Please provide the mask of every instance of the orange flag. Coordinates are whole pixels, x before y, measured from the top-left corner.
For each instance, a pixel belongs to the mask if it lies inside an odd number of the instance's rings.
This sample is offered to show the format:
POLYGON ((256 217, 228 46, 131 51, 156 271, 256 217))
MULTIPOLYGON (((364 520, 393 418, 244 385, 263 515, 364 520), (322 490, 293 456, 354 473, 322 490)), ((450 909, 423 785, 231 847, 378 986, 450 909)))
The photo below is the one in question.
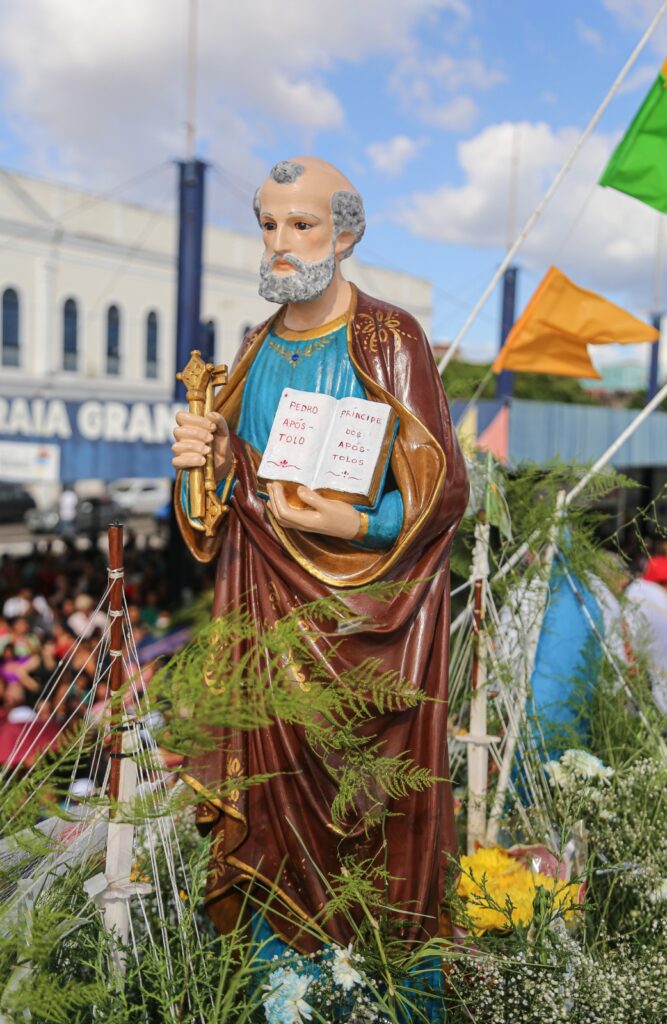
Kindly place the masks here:
POLYGON ((495 373, 507 370, 601 379, 590 359, 587 344, 628 344, 657 340, 660 334, 655 328, 636 318, 618 306, 593 292, 578 287, 556 268, 551 266, 520 317, 514 325, 493 365, 495 373))

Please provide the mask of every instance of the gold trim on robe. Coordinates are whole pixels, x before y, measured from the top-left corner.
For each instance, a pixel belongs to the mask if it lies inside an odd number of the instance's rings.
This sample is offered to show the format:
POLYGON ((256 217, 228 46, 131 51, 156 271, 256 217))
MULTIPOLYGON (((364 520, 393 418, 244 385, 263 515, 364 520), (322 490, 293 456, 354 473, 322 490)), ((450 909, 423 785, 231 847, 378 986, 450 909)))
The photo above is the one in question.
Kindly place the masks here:
MULTIPOLYGON (((397 540, 388 551, 359 549, 348 542, 281 527, 267 508, 267 515, 275 534, 283 547, 305 571, 315 578, 338 589, 364 586, 383 577, 400 559, 442 495, 447 465, 444 451, 428 428, 406 407, 362 370, 354 353, 353 338, 358 289, 353 285, 349 311, 340 323, 347 321, 347 341, 349 357, 368 397, 392 405, 399 417, 399 427, 391 456, 391 469, 403 500, 404 520, 397 540), (419 495, 414 468, 419 463, 420 477, 431 480, 428 497, 424 491, 419 495)), ((267 335, 285 313, 284 306, 274 316, 256 331, 230 378, 228 385, 220 391, 215 406, 225 417, 233 431, 238 421, 247 373, 267 335)), ((185 540, 194 557, 203 562, 211 561, 220 550, 224 526, 215 538, 206 538, 192 530, 180 505, 177 477, 176 514, 185 540)), ((249 455, 255 450, 246 445, 249 455)))

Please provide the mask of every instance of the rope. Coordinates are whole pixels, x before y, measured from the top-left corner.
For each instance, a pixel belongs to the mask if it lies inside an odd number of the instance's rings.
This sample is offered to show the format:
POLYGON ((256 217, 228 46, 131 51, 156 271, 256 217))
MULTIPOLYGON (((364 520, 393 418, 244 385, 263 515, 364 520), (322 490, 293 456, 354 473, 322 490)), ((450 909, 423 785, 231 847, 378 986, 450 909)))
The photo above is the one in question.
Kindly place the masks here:
POLYGON ((470 408, 476 405, 488 382, 493 375, 494 372, 492 366, 490 366, 474 393, 465 406, 455 425, 458 427, 464 420, 466 415, 470 408))
MULTIPOLYGON (((33 739, 33 748, 38 743, 47 727, 56 716, 60 707, 67 699, 69 692, 76 684, 91 659, 99 648, 103 646, 106 637, 107 629, 98 641, 95 647, 89 654, 86 660, 47 718, 42 724, 40 730, 33 739)), ((4 773, 0 776, 0 794, 2 794, 14 780, 18 772, 24 770, 24 766, 20 762, 11 770, 11 762, 19 751, 34 721, 25 726, 17 739, 7 760, 8 774, 4 773)), ((69 653, 67 659, 58 668, 41 696, 42 700, 49 699, 59 683, 64 672, 69 665, 76 651, 84 640, 81 636, 69 653)), ((35 760, 25 773, 26 776, 32 771, 43 756, 48 748, 43 748, 36 756, 35 760)), ((61 735, 72 719, 72 714, 60 731, 61 735)), ((85 696, 77 706, 77 711, 85 702, 85 696)))

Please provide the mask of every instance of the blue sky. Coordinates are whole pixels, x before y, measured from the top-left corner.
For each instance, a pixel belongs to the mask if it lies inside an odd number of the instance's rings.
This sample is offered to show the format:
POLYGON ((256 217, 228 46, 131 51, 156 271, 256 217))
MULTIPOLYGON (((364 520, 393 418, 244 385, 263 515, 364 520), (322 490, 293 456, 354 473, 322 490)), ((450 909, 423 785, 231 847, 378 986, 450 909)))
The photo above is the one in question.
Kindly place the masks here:
MULTIPOLYGON (((309 151, 341 165, 365 196, 369 225, 359 258, 426 276, 436 285, 433 339, 452 338, 500 259, 507 239, 511 160, 516 154, 517 226, 529 214, 661 3, 657 0, 562 0, 557 4, 518 0, 294 0, 199 0, 199 150, 214 163, 209 179, 209 215, 218 222, 254 230, 248 204, 256 184, 274 160, 309 151)), ((0 0, 3 28, 0 44, 0 160, 5 166, 152 203, 170 203, 170 160, 183 152, 187 0, 33 0, 28 4, 0 0)), ((667 55, 666 17, 576 163, 556 201, 520 254, 520 301, 524 303, 551 261, 581 284, 600 291, 643 316, 652 306, 658 214, 624 196, 594 187, 598 175, 667 55)), ((463 346, 471 359, 488 357, 496 346, 498 297, 493 295, 463 346)), ((616 350, 605 357, 615 359, 631 354, 616 350)))

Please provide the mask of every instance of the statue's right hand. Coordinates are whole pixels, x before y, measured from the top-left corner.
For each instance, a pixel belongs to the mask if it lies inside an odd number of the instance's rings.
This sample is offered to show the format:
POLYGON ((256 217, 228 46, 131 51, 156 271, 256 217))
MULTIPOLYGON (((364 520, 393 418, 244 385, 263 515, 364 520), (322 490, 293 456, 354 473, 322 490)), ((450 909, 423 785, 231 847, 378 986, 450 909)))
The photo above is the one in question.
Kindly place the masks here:
POLYGON ((211 412, 202 417, 188 412, 178 412, 176 416, 177 425, 174 430, 175 442, 172 446, 173 457, 171 465, 180 470, 204 467, 206 455, 212 451, 213 455, 215 478, 217 483, 227 475, 232 465, 232 455, 227 424, 223 416, 217 412, 211 412))

